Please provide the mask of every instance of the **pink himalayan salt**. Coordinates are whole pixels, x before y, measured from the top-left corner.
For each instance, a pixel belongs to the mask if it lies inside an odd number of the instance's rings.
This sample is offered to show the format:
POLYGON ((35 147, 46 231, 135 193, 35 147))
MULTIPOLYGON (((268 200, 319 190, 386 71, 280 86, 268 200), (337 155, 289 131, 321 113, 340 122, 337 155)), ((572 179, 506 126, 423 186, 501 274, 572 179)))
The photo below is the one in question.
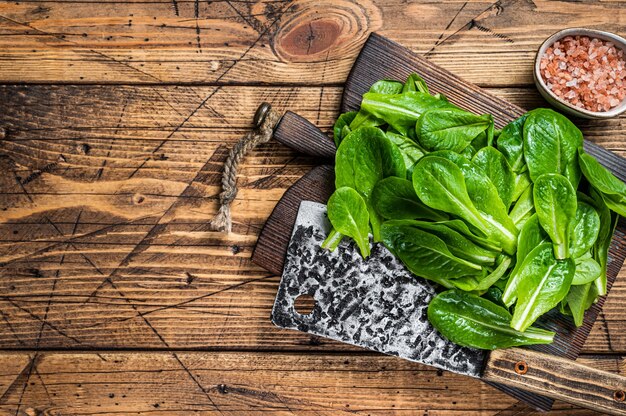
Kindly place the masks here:
POLYGON ((626 64, 624 51, 618 48, 611 42, 584 36, 567 36, 548 47, 540 61, 540 71, 543 79, 549 89, 561 99, 568 102, 577 107, 596 112, 607 111, 619 105, 626 96, 626 64))

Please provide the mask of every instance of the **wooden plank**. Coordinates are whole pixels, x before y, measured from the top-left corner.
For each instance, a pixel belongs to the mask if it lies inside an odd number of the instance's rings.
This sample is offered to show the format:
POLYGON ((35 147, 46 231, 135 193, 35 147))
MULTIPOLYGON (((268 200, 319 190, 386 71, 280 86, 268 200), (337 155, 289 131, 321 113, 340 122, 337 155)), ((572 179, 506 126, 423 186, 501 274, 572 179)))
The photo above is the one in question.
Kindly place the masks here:
POLYGON ((429 57, 435 62, 473 82, 483 86, 515 86, 532 84, 531 65, 535 50, 546 37, 564 27, 583 25, 623 33, 626 17, 621 12, 624 2, 600 2, 589 4, 542 0, 533 1, 511 0, 498 1, 386 2, 379 0, 338 1, 282 0, 198 2, 192 1, 90 2, 68 0, 64 1, 0 1, 0 68, 0 82, 77 83, 284 83, 308 85, 335 84, 344 82, 361 45, 373 30, 429 57))
MULTIPOLYGON (((340 355, 253 353, 212 353, 175 351, 166 353, 124 353, 116 352, 80 353, 40 352, 34 365, 29 367, 21 381, 12 386, 0 400, 1 415, 64 413, 79 415, 106 414, 144 414, 162 412, 173 415, 193 413, 231 415, 286 414, 319 415, 369 414, 374 415, 409 415, 422 414, 452 416, 471 414, 492 415, 530 415, 535 413, 517 404, 514 400, 477 380, 432 369, 395 358, 376 355, 340 355)), ((621 356, 594 356, 583 359, 586 364, 623 374, 625 359, 621 356)), ((34 353, 0 354, 3 373, 17 378, 22 369, 11 365, 16 355, 30 358, 34 353)), ((592 415, 596 413, 558 402, 550 415, 592 415)))
MULTIPOLYGON (((1 107, 0 126, 7 129, 6 137, 0 140, 0 163, 6 175, 0 175, 0 262, 4 262, 0 280, 0 347, 5 348, 168 348, 340 350, 359 351, 327 340, 275 329, 268 320, 279 280, 249 262, 258 232, 284 191, 316 163, 272 142, 262 146, 245 159, 239 181, 241 190, 233 206, 234 230, 228 237, 205 229, 216 208, 220 166, 227 148, 249 128, 256 105, 265 99, 281 110, 292 109, 328 132, 339 108, 340 87, 221 87, 203 106, 199 106, 215 87, 187 87, 0 86, 1 107)), ((617 300, 626 298, 626 278, 623 270, 586 345, 585 351, 626 353, 626 306, 617 300)), ((622 134, 626 118, 581 124, 587 138, 626 155, 622 134)), ((533 89, 490 89, 498 96, 530 109, 542 103, 533 89)))
MULTIPOLYGON (((53 174, 63 171, 66 176, 89 181, 95 178, 117 180, 133 177, 163 179, 163 170, 167 170, 167 177, 184 183, 209 159, 219 144, 232 143, 250 127, 252 115, 260 101, 270 101, 278 111, 291 109, 328 132, 337 114, 341 90, 335 87, 316 88, 222 87, 130 87, 14 86, 0 88, 0 102, 5 103, 0 125, 8 131, 7 137, 0 142, 1 151, 23 167, 18 173, 25 180, 37 169, 53 174)), ((624 148, 621 135, 625 117, 605 121, 586 121, 581 125, 587 138, 611 150, 621 152, 624 148)), ((294 155, 268 144, 245 164, 244 169, 278 164, 294 155), (254 160, 255 156, 270 157, 277 152, 277 159, 270 163, 254 160)), ((533 89, 492 89, 495 94, 527 108, 532 108, 542 103, 533 89)), ((243 175, 257 181, 260 172, 245 170, 243 175)), ((37 186, 32 177, 28 183, 37 186)))
MULTIPOLYGON (((223 267, 207 264, 206 254, 188 255, 167 255, 164 262, 178 265, 130 266, 113 278, 115 288, 103 280, 113 269, 100 266, 91 254, 86 256, 99 266, 104 276, 90 270, 87 261, 76 254, 68 255, 65 265, 78 270, 60 272, 53 296, 50 295, 59 261, 39 262, 20 269, 12 269, 14 274, 4 276, 2 309, 6 321, 0 321, 0 344, 5 348, 32 348, 36 346, 48 348, 174 348, 320 350, 358 350, 341 344, 296 332, 277 329, 268 321, 279 279, 266 276, 250 267, 246 257, 233 255, 225 243, 220 255, 213 254, 223 267), (45 277, 34 277, 33 265, 45 277)), ((585 346, 584 351, 624 353, 626 346, 623 297, 626 293, 626 275, 623 270, 605 306, 602 318, 598 320, 585 346)), ((149 254, 138 257, 137 263, 150 259, 149 254)), ((164 251, 160 246, 150 251, 164 251)))
MULTIPOLYGON (((320 350, 330 351, 343 350, 358 351, 345 345, 295 332, 280 330, 272 326, 268 318, 279 280, 247 271, 232 273, 204 272, 198 266, 179 267, 167 270, 136 268, 128 272, 136 276, 123 276, 113 279, 126 298, 108 284, 103 284, 104 277, 94 274, 83 276, 61 275, 49 308, 47 304, 53 280, 44 278, 32 278, 10 279, 8 288, 3 286, 4 299, 2 305, 5 321, 0 321, 0 343, 5 348, 43 347, 48 348, 174 348, 320 350), (128 300, 138 306, 136 310, 128 305, 128 300)), ((625 352, 626 344, 623 303, 619 299, 626 291, 622 283, 609 298, 602 317, 596 324, 585 345, 584 352, 625 352)), ((224 267, 232 267, 230 261, 224 267)), ((626 279, 622 271, 621 279, 626 279)))
POLYGON ((21 353, 5 353, 0 357, 0 361, 2 364, 2 369, 0 372, 0 397, 4 397, 11 387, 23 380, 19 380, 28 372, 32 357, 32 355, 21 353))

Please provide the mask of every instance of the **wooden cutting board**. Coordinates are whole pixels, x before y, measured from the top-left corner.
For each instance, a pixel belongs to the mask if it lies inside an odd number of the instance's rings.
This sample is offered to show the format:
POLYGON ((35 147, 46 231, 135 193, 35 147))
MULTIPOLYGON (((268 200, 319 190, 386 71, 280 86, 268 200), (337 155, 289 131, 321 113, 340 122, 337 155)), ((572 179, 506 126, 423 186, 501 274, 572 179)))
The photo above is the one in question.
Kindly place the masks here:
MULTIPOLYGON (((496 127, 501 128, 527 111, 489 94, 394 42, 374 33, 367 40, 354 65, 345 86, 341 108, 342 112, 358 110, 362 96, 373 83, 381 79, 405 80, 410 73, 416 72, 423 77, 432 93, 443 93, 453 104, 478 114, 488 113, 493 115, 496 127)), ((288 111, 276 127, 274 135, 275 139, 302 153, 318 157, 323 164, 315 168, 287 190, 267 221, 260 235, 252 257, 254 263, 278 275, 282 273, 285 254, 301 200, 325 203, 334 189, 334 174, 332 165, 335 149, 334 142, 308 121, 288 111)), ((555 341, 549 345, 532 346, 532 349, 575 360, 579 354, 590 331, 607 297, 603 297, 586 312, 583 326, 576 328, 571 319, 553 311, 543 316, 538 325, 556 332, 555 341)), ((608 289, 610 289, 626 257, 626 221, 620 217, 609 251, 607 270, 608 289)), ((585 141, 585 149, 622 180, 626 182, 626 160, 592 143, 585 141)), ((550 410, 553 400, 507 386, 495 385, 500 389, 538 409, 550 410)))

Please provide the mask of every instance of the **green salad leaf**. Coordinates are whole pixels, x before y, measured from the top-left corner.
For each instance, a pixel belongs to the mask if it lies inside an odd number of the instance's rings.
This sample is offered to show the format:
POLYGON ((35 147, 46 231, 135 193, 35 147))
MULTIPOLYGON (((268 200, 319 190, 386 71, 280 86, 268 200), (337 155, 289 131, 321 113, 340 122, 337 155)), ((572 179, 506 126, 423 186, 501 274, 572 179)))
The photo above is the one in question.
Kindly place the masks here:
POLYGON ((583 285, 595 281, 600 275, 602 271, 601 266, 592 258, 578 258, 575 262, 575 273, 572 282, 573 285, 583 285))
POLYGON ((520 276, 516 291, 517 301, 511 323, 511 327, 520 331, 525 331, 539 317, 559 304, 565 297, 569 291, 576 267, 572 259, 556 260, 550 244, 545 243, 538 246, 529 253, 522 265, 519 272, 520 276))
POLYGON ((595 204, 595 206, 600 218, 600 227, 596 241, 593 246, 593 256, 596 261, 601 267, 601 273, 597 280, 594 282, 599 296, 604 296, 607 292, 607 279, 606 275, 607 269, 608 251, 617 222, 619 216, 612 214, 601 195, 595 189, 591 189, 591 197, 595 204))
POLYGON ((503 154, 493 147, 483 147, 473 157, 472 162, 484 172, 496 188, 499 196, 507 210, 513 201, 516 184, 516 176, 503 154))
POLYGON ((358 192, 351 188, 347 187, 340 187, 331 196, 328 201, 328 217, 334 229, 341 234, 352 238, 357 244, 364 259, 369 256, 370 252, 368 232, 369 228, 368 224, 369 218, 367 207, 364 200, 358 192))
POLYGON ((493 125, 493 118, 489 115, 478 116, 472 113, 456 108, 444 108, 442 109, 432 109, 425 112, 418 118, 415 129, 419 143, 426 149, 430 151, 443 150, 451 150, 457 152, 463 151, 477 136, 486 131, 489 127, 493 125))
POLYGON ((381 227, 381 234, 384 245, 402 261, 413 274, 436 282, 447 288, 455 287, 454 280, 466 276, 479 275, 483 269, 480 265, 467 261, 453 255, 444 241, 432 234, 414 227, 400 224, 396 225, 388 222, 381 227))
POLYGON ((519 241, 516 254, 516 264, 511 272, 502 296, 503 303, 508 306, 512 306, 517 299, 517 288, 522 277, 520 271, 525 260, 533 249, 546 242, 550 241, 548 236, 539 224, 539 220, 536 214, 533 214, 524 225, 521 230, 519 236, 519 241))
POLYGON ((442 240, 444 242, 451 253, 458 257, 473 263, 483 265, 493 265, 499 255, 499 251, 493 251, 481 246, 465 235, 448 226, 447 222, 434 222, 410 220, 402 220, 398 221, 388 221, 384 224, 391 226, 400 226, 413 227, 421 230, 426 231, 442 240))
POLYGON ((387 131, 386 134, 390 141, 397 146, 401 153, 404 161, 407 173, 407 179, 411 177, 413 167, 414 167, 418 160, 422 158, 426 153, 426 151, 420 148, 418 144, 408 137, 389 131, 387 131))
POLYGON ((493 240, 498 242, 506 253, 512 255, 515 251, 518 231, 513 221, 507 214, 507 210, 499 196, 495 186, 483 171, 463 156, 455 152, 443 150, 432 153, 428 157, 436 156, 449 160, 458 166, 464 178, 468 195, 471 201, 485 223, 485 233, 493 240))
POLYGON ((446 159, 435 156, 428 156, 420 160, 413 171, 413 185, 417 195, 425 204, 432 208, 458 216, 478 229, 488 228, 486 223, 474 206, 467 192, 462 171, 453 163, 446 159))
POLYGON ((563 305, 572 316, 575 324, 578 327, 582 326, 585 312, 591 306, 598 295, 596 287, 591 282, 583 285, 572 285, 563 305))
POLYGON ((333 136, 336 147, 340 147, 339 146, 341 142, 351 131, 350 124, 354 119, 358 112, 348 112, 340 115, 334 125, 333 130, 333 136))
POLYGON ((572 122, 562 115, 552 110, 540 108, 529 112, 525 121, 523 129, 524 143, 524 155, 532 181, 536 181, 541 175, 551 173, 563 175, 569 180, 573 187, 577 188, 581 175, 577 160, 578 148, 582 146, 583 138, 582 133, 572 122))
POLYGON ((581 256, 592 248, 596 241, 600 230, 600 219, 599 215, 593 206, 584 202, 578 201, 573 227, 570 228, 569 242, 570 246, 569 250, 571 257, 576 258, 581 256))
POLYGON ((455 107, 448 102, 432 96, 430 94, 417 91, 410 91, 399 94, 392 94, 368 93, 364 94, 361 105, 361 109, 388 124, 401 134, 406 135, 410 129, 414 128, 417 121, 421 115, 427 111, 432 109, 445 107, 450 108, 455 107))
POLYGON ((457 290, 450 290, 437 295, 430 303, 428 309, 428 317, 430 322, 444 337, 461 346, 490 350, 518 346, 538 344, 549 344, 553 341, 554 332, 532 327, 523 332, 510 328, 511 315, 506 309, 484 298, 457 290))
POLYGON ((544 174, 537 178, 534 183, 533 194, 534 204, 540 223, 553 242, 555 255, 557 259, 564 259, 569 257, 569 241, 577 210, 577 199, 575 191, 571 184, 564 176, 557 174, 544 174))
POLYGON ((529 186, 520 196, 511 210, 509 214, 510 218, 518 229, 521 229, 530 216, 534 214, 535 210, 534 206, 533 191, 532 186, 529 186))
POLYGON ((402 92, 404 87, 404 83, 392 80, 379 80, 373 84, 370 88, 369 92, 373 93, 388 94, 398 94, 402 92))
POLYGON ((428 94, 429 90, 425 81, 417 73, 411 73, 408 77, 403 87, 401 92, 406 93, 404 92, 416 91, 428 94))
POLYGON ((371 194, 375 185, 382 179, 391 176, 402 178, 406 177, 406 168, 400 151, 387 137, 382 130, 375 127, 363 127, 348 134, 338 148, 335 159, 335 188, 349 187, 358 191, 363 197, 369 212, 369 218, 375 242, 380 240, 380 224, 382 220, 374 209, 371 202, 371 194))
POLYGON ((434 210, 420 201, 416 194, 411 181, 396 177, 388 177, 378 182, 374 187, 371 198, 373 207, 379 215, 385 219, 395 220, 410 219, 425 219, 433 221, 440 221, 448 219, 448 215, 442 212, 434 210))
POLYGON ((579 160, 580 166, 585 177, 597 192, 601 194, 607 206, 613 211, 622 216, 626 216, 626 184, 621 181, 605 168, 591 156, 581 150, 579 156, 579 160))
POLYGON ((520 174, 526 167, 526 163, 524 157, 524 144, 523 129, 527 116, 528 115, 523 115, 523 116, 515 120, 504 127, 497 139, 497 148, 504 156, 513 171, 520 174))

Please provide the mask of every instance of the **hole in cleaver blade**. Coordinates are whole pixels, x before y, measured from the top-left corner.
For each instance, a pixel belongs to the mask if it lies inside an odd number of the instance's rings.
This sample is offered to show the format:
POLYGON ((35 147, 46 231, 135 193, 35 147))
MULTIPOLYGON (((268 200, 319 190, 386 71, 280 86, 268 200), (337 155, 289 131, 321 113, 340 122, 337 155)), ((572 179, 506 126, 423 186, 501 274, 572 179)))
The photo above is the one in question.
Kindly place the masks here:
POLYGON ((327 217, 325 205, 304 200, 300 206, 286 256, 284 269, 272 313, 272 322, 279 327, 297 330, 343 342, 465 375, 480 377, 486 356, 486 352, 459 346, 443 338, 429 323, 427 317, 427 306, 436 293, 435 285, 423 279, 416 279, 382 244, 373 244, 371 256, 366 262, 353 244, 345 239, 334 253, 320 247, 330 227, 327 217), (296 299, 304 294, 312 295, 315 300, 315 306, 309 315, 302 315, 296 311, 296 299))

